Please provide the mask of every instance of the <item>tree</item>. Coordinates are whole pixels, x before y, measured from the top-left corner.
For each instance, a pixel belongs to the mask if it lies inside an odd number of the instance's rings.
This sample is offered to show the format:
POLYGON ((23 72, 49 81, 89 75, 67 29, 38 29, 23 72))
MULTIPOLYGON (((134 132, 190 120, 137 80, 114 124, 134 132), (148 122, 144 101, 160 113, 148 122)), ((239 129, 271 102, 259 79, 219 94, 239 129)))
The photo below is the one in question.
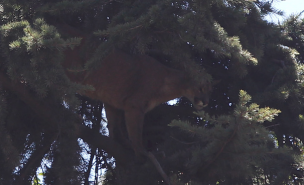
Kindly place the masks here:
POLYGON ((89 175, 95 173, 95 182, 98 181, 99 170, 106 169, 104 184, 158 184, 164 182, 150 161, 139 163, 133 151, 107 137, 102 102, 96 102, 76 93, 88 88, 70 81, 62 64, 65 59, 75 62, 74 68, 68 69, 78 75, 83 70, 93 70, 107 53, 114 49, 120 49, 132 54, 148 54, 167 66, 185 71, 196 78, 194 71, 200 68, 205 70, 215 79, 222 80, 214 88, 210 102, 204 113, 194 114, 190 103, 181 97, 175 106, 163 104, 146 115, 144 134, 145 147, 156 155, 157 159, 174 184, 301 184, 303 175, 301 163, 303 128, 302 63, 300 55, 295 55, 295 50, 300 48, 290 42, 290 34, 297 34, 301 32, 301 26, 291 30, 267 22, 262 18, 269 13, 275 13, 269 1, 237 0, 239 1, 221 0, 187 1, 154 0, 138 1, 131 0, 117 1, 89 0, 85 1, 15 0, 2 0, 0 4, 1 20, 1 61, 0 82, 1 86, 0 127, 0 184, 31 184, 38 168, 43 166, 44 184, 89 184, 89 175), (94 165, 96 172, 91 172, 94 165))

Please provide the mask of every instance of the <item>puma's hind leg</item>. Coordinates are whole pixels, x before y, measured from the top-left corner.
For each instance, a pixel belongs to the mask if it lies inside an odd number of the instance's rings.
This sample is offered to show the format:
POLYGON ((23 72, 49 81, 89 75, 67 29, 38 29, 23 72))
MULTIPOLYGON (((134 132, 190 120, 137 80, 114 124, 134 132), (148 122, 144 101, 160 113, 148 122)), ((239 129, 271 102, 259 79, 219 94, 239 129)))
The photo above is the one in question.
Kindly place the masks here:
POLYGON ((106 115, 108 124, 109 136, 111 138, 119 142, 124 142, 128 139, 127 134, 125 127, 124 120, 124 112, 121 110, 115 108, 107 104, 104 104, 105 106, 106 115))
POLYGON ((131 108, 131 109, 125 111, 125 117, 126 125, 128 133, 129 138, 131 142, 131 144, 134 150, 137 155, 143 154, 147 153, 146 152, 143 146, 142 136, 144 117, 144 113, 140 110, 131 108))

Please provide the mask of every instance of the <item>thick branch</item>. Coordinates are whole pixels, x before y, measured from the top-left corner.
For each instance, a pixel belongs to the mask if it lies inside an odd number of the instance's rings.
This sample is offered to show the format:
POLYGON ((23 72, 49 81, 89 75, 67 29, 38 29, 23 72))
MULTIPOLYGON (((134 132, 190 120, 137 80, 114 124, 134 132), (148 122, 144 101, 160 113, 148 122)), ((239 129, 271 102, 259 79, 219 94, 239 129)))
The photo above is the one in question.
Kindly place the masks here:
MULTIPOLYGON (((53 125, 62 124, 54 117, 61 114, 58 109, 52 109, 48 102, 39 100, 34 97, 29 91, 26 87, 26 85, 18 82, 13 82, 9 79, 7 75, 0 71, 0 82, 4 89, 8 90, 15 94, 35 112, 37 116, 39 116, 42 120, 53 123, 53 125)), ((96 133, 91 129, 81 124, 82 120, 79 118, 76 125, 77 132, 77 136, 81 138, 86 142, 96 147, 104 150, 110 154, 120 163, 126 163, 130 160, 127 158, 131 155, 125 155, 131 153, 116 142, 106 136, 101 135, 100 133, 96 133)))
POLYGON ((149 158, 157 170, 164 180, 168 185, 171 185, 171 182, 169 178, 165 172, 163 170, 157 159, 155 157, 151 152, 147 152, 145 155, 149 158))
POLYGON ((88 143, 93 146, 104 150, 108 153, 112 155, 116 160, 116 161, 124 164, 127 163, 132 155, 131 151, 129 151, 113 140, 108 137, 95 132, 91 129, 90 128, 83 125, 78 126, 79 130, 78 137, 83 139, 85 141, 84 142, 88 143))
POLYGON ((31 176, 34 175, 37 169, 41 164, 41 162, 46 153, 48 152, 50 148, 52 143, 53 143, 55 134, 54 135, 50 135, 47 137, 45 137, 45 140, 37 147, 33 153, 30 158, 24 166, 20 171, 20 175, 19 176, 16 180, 16 184, 24 184, 25 182, 29 182, 31 176))

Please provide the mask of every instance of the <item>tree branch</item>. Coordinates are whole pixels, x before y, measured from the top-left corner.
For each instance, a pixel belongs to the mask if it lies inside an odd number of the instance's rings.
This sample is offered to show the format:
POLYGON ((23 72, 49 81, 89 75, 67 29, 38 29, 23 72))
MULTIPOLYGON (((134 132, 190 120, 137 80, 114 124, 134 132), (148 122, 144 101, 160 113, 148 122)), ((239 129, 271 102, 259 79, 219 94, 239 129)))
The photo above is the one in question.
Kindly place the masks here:
MULTIPOLYGON (((56 120, 56 115, 62 114, 61 110, 56 109, 51 107, 51 103, 46 101, 42 101, 36 98, 30 92, 26 87, 26 85, 19 82, 14 82, 10 80, 8 76, 1 71, 0 74, 0 83, 3 87, 5 89, 13 93, 17 96, 32 109, 39 118, 47 122, 50 122, 50 125, 64 124, 59 122, 57 118, 56 120)), ((100 133, 96 133, 91 129, 83 125, 81 118, 78 117, 75 124, 77 137, 82 138, 86 142, 96 147, 104 150, 110 154, 115 158, 118 163, 126 164, 130 159, 132 155, 132 151, 127 150, 118 143, 106 136, 101 135, 100 133)))
POLYGON ((93 160, 96 152, 96 148, 94 147, 92 147, 91 150, 90 158, 87 170, 85 173, 85 180, 84 185, 89 185, 89 179, 91 171, 93 160))
POLYGON ((35 150, 27 162, 24 166, 20 171, 20 175, 16 178, 16 184, 25 184, 25 183, 30 181, 31 176, 33 176, 36 172, 37 168, 41 165, 41 162, 46 153, 48 152, 55 138, 55 134, 51 135, 49 133, 47 138, 46 136, 45 139, 35 150))

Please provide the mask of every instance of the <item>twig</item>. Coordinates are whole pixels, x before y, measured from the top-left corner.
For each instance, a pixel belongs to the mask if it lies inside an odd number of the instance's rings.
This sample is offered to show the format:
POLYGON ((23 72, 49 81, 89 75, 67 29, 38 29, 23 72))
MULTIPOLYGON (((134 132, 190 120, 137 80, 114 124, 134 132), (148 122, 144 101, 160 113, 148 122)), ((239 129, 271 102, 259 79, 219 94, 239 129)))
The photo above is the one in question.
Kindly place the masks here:
POLYGON ((229 143, 232 141, 236 134, 238 129, 238 124, 236 124, 236 126, 232 134, 228 140, 226 140, 226 141, 222 146, 221 148, 217 153, 214 158, 210 161, 209 162, 204 168, 205 169, 207 169, 220 155, 228 144, 229 143))
POLYGON ((268 126, 265 128, 276 127, 274 126, 279 126, 281 124, 275 124, 273 125, 268 126))

